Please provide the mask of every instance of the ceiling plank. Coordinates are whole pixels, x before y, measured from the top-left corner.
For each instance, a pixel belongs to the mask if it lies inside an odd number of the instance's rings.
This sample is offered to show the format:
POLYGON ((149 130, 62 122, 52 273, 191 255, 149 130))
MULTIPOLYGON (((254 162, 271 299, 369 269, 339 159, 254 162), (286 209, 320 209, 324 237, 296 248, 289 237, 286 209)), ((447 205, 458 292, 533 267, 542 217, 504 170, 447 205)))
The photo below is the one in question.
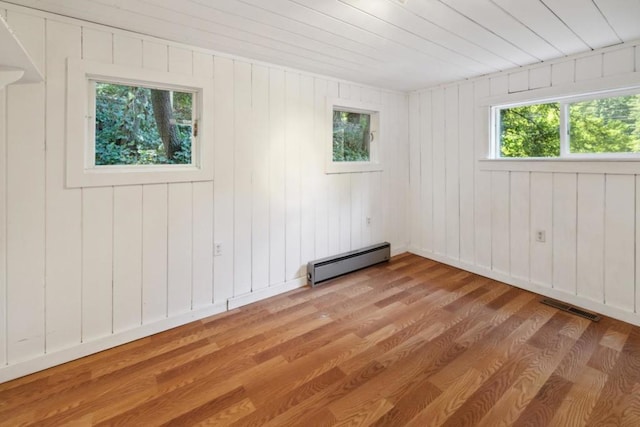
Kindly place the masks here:
POLYGON ((382 0, 369 0, 365 2, 358 0, 339 0, 355 8, 378 18, 390 25, 412 34, 425 40, 431 41, 436 44, 480 63, 486 66, 486 73, 506 68, 514 67, 516 64, 470 42, 447 30, 435 25, 429 21, 418 17, 394 1, 382 0))
POLYGON ((170 0, 143 0, 122 3, 121 8, 137 14, 142 17, 147 16, 159 19, 166 22, 179 24, 186 28, 193 28, 208 32, 224 33, 229 36, 255 43, 267 43, 271 46, 290 52, 313 57, 332 64, 356 69, 362 65, 369 66, 380 64, 381 60, 355 52, 336 47, 257 22, 252 21, 189 2, 180 3, 170 0))
POLYGON ((471 43, 490 51, 499 56, 520 66, 536 62, 538 59, 492 32, 483 27, 477 23, 437 0, 423 0, 407 2, 404 7, 424 20, 431 22, 465 39, 471 43))
POLYGON ((611 26, 614 28, 618 36, 624 41, 631 41, 640 39, 640 1, 636 0, 595 0, 595 3, 611 26))
POLYGON ((379 35, 395 45, 402 45, 414 49, 415 53, 427 56, 450 65, 454 65, 472 73, 484 73, 483 66, 475 61, 444 48, 430 41, 425 41, 414 35, 405 31, 389 25, 377 17, 367 14, 337 0, 329 1, 305 0, 289 0, 308 7, 340 20, 345 23, 379 35))
POLYGON ((550 9, 583 40, 593 49, 621 43, 620 39, 592 0, 540 0, 550 9))
POLYGON ((443 0, 441 1, 465 16, 474 21, 540 60, 548 60, 563 55, 560 51, 525 26, 523 24, 488 0, 443 0))
POLYGON ((491 0, 509 14, 522 23, 565 55, 568 55, 588 50, 589 46, 579 37, 562 21, 550 10, 544 4, 537 0, 530 0, 526 1, 518 0, 491 0))
MULTIPOLYGON (((356 55, 361 55, 379 60, 388 60, 388 56, 378 49, 375 42, 364 43, 351 38, 342 36, 333 32, 328 28, 301 21, 266 8, 278 3, 289 3, 285 1, 271 0, 267 2, 256 1, 254 5, 247 2, 231 0, 213 2, 208 0, 188 0, 176 5, 193 15, 202 16, 199 12, 209 9, 224 13, 228 19, 236 25, 240 22, 251 27, 255 23, 313 42, 326 44, 332 48, 346 51, 356 55)), ((165 0, 149 0, 153 2, 167 3, 165 0)))

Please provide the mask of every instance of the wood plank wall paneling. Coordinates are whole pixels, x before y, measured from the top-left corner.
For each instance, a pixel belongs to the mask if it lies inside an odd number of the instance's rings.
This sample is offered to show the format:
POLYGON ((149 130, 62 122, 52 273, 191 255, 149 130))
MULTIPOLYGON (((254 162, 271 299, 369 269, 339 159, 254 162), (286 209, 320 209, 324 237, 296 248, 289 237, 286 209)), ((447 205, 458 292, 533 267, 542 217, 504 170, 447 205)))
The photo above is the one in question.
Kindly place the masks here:
POLYGON ((82 23, 9 11, 7 20, 47 75, 47 83, 12 87, 0 92, 0 364, 13 373, 0 372, 0 379, 61 359, 55 352, 80 355, 89 347, 97 349, 132 339, 160 324, 174 325, 172 319, 189 319, 190 313, 216 308, 234 296, 272 295, 299 283, 308 261, 387 239, 396 251, 406 247, 408 238, 405 224, 408 183, 408 96, 313 76, 304 73, 217 56, 135 34, 82 23), (207 182, 66 189, 64 180, 66 57, 213 78, 214 88, 214 180, 207 182), (324 171, 325 145, 331 130, 326 98, 339 96, 383 106, 381 153, 385 168, 384 172, 327 175, 324 171), (221 243, 221 255, 214 256, 214 244, 221 243))
MULTIPOLYGON (((113 205, 114 192, 112 187, 82 189, 82 304, 82 343, 110 335, 112 333, 113 305, 113 205)), ((113 59, 113 34, 106 32, 84 27, 82 31, 82 55, 83 59, 112 63, 113 59)), ((162 314, 166 313, 166 302, 162 308, 162 314)), ((161 263, 158 267, 158 271, 163 268, 161 263)))
POLYGON ((605 304, 627 311, 634 312, 635 300, 635 234, 634 230, 635 224, 635 177, 628 175, 606 175, 605 180, 605 234, 604 251, 605 255, 604 298, 605 304))
POLYGON ((432 92, 432 102, 433 126, 432 130, 433 158, 433 182, 439 182, 440 185, 433 185, 433 202, 434 252, 441 254, 446 254, 446 234, 447 230, 446 223, 446 163, 445 130, 446 126, 444 89, 438 89, 432 92))
MULTIPOLYGON (((300 154, 298 162, 300 169, 299 175, 300 195, 300 254, 301 258, 300 265, 296 276, 306 276, 306 262, 317 258, 315 254, 315 208, 314 197, 316 193, 315 181, 318 175, 308 172, 306 168, 310 166, 309 154, 314 153, 314 100, 315 94, 314 79, 310 76, 302 74, 300 82, 300 110, 298 114, 300 130, 299 136, 300 154)), ((366 191, 364 187, 360 187, 360 191, 366 191)))
POLYGON ((252 144, 250 131, 251 127, 250 121, 251 117, 251 64, 244 62, 234 61, 234 113, 235 133, 234 156, 234 210, 233 214, 234 224, 234 260, 234 296, 245 294, 251 291, 251 209, 251 181, 252 159, 252 144))
POLYGON ((285 113, 284 117, 285 127, 285 228, 285 280, 290 280, 297 277, 301 262, 300 254, 301 240, 301 225, 300 198, 301 194, 300 177, 301 170, 300 159, 301 154, 300 143, 301 126, 297 114, 300 110, 300 74, 293 72, 285 72, 285 113))
POLYGON ((214 129, 214 192, 216 196, 214 207, 214 238, 216 243, 221 245, 222 253, 214 258, 214 282, 217 286, 214 291, 214 299, 222 301, 233 296, 234 272, 234 150, 235 140, 234 113, 234 65, 232 60, 226 58, 214 57, 214 91, 216 95, 214 101, 214 115, 216 122, 214 129))
MULTIPOLYGON (((329 248, 329 182, 325 179, 316 179, 315 210, 315 250, 316 258, 324 258, 330 253, 329 248)), ((314 108, 313 112, 314 128, 314 151, 309 155, 319 159, 325 159, 326 151, 323 141, 328 137, 327 129, 323 125, 327 113, 325 100, 328 92, 328 84, 325 80, 316 79, 314 83, 314 108)), ((324 164, 321 162, 313 162, 315 176, 321 176, 324 172, 324 164)))
POLYGON ((578 204, 577 209, 580 214, 577 219, 577 293, 600 303, 604 303, 604 220, 605 198, 605 176, 598 174, 579 174, 577 196, 578 204))
POLYGON ((422 182, 422 176, 427 174, 427 171, 432 169, 426 167, 427 163, 423 157, 420 148, 420 137, 424 134, 421 130, 422 121, 420 115, 422 108, 420 104, 421 94, 414 92, 409 97, 409 113, 412 117, 409 117, 409 183, 411 190, 409 193, 409 227, 419 234, 412 239, 412 245, 423 249, 426 245, 425 234, 425 228, 432 222, 427 218, 422 216, 422 205, 432 200, 421 194, 423 186, 422 182), (421 170, 420 165, 425 165, 425 170, 421 170))
POLYGON ((459 101, 458 86, 445 88, 445 148, 446 152, 445 156, 446 182, 445 188, 446 192, 446 252, 448 257, 455 259, 459 258, 460 242, 460 194, 459 147, 459 131, 458 127, 459 117, 459 101))
POLYGON ((577 82, 598 84, 598 79, 619 75, 640 79, 636 46, 623 45, 616 49, 584 55, 545 66, 536 66, 411 93, 409 102, 411 167, 409 225, 412 236, 410 248, 417 253, 584 306, 639 324, 640 294, 637 290, 640 256, 636 249, 640 240, 639 177, 614 170, 609 173, 540 172, 516 169, 509 171, 480 169, 477 159, 487 158, 489 148, 489 110, 482 102, 490 96, 501 96, 543 88, 566 87, 577 82), (536 231, 545 231, 545 242, 536 241, 536 231), (457 139, 449 127, 458 122, 457 139), (459 237, 459 253, 455 241, 459 237))
POLYGON ((193 226, 192 222, 193 216, 193 185, 189 183, 174 183, 168 185, 168 211, 167 215, 168 233, 167 239, 168 255, 167 291, 168 315, 170 316, 190 310, 192 301, 192 252, 193 226))
POLYGON ((509 234, 509 256, 510 274, 523 280, 528 281, 530 272, 529 259, 530 247, 531 243, 530 238, 530 172, 511 172, 510 181, 510 195, 509 199, 510 203, 509 220, 510 227, 509 234))
MULTIPOLYGON (((7 301, 7 361, 11 364, 45 353, 46 328, 45 323, 45 224, 46 184, 45 163, 45 83, 6 87, 7 105, 6 116, 7 152, 7 297, 11 302, 7 301)), ((45 69, 45 21, 17 12, 7 11, 7 20, 41 71, 45 69)))
POLYGON ((552 204, 553 184, 553 176, 550 174, 536 172, 531 174, 531 201, 530 205, 531 209, 531 232, 545 231, 545 242, 540 242, 534 239, 531 246, 530 262, 531 268, 531 282, 539 286, 548 287, 552 287, 552 254, 552 250, 554 237, 553 228, 553 208, 552 204))
POLYGON ((167 317, 167 306, 168 258, 168 247, 166 243, 168 238, 168 218, 167 214, 168 198, 168 184, 143 185, 142 204, 143 231, 142 242, 143 251, 142 258, 142 323, 148 323, 167 317))
POLYGON ((464 262, 473 263, 475 246, 474 230, 474 166, 475 162, 473 125, 474 121, 474 100, 473 83, 460 85, 458 109, 459 119, 458 123, 459 133, 459 168, 460 176, 459 180, 460 192, 459 210, 460 214, 460 260, 464 262))
POLYGON ((577 174, 566 173, 553 174, 553 193, 552 197, 553 211, 553 243, 552 247, 553 259, 553 281, 554 287, 570 294, 576 294, 576 279, 577 237, 576 233, 577 211, 577 174))
POLYGON ((119 332, 134 328, 142 323, 142 232, 142 186, 124 186, 114 188, 113 209, 113 293, 112 297, 113 313, 112 332, 119 332))
POLYGON ((510 215, 510 176, 511 172, 497 171, 491 172, 491 222, 492 236, 491 247, 492 269, 497 272, 504 274, 510 274, 510 241, 509 237, 510 215))
MULTIPOLYGON (((477 166, 474 167, 475 183, 474 211, 475 251, 475 264, 482 268, 491 269, 491 207, 490 203, 491 187, 491 173, 488 171, 481 171, 477 166)), ((486 157, 489 153, 486 138, 488 134, 488 125, 489 115, 485 108, 475 107, 474 118, 474 159, 486 157)), ((490 83, 488 79, 484 79, 474 83, 474 104, 477 105, 481 99, 490 95, 490 83)))
POLYGON ((269 178, 270 174, 269 141, 269 71, 267 67, 255 66, 252 71, 252 99, 251 128, 253 144, 252 153, 252 197, 251 242, 252 252, 251 256, 252 266, 251 290, 255 290, 264 288, 269 286, 269 178))
MULTIPOLYGON (((193 186, 192 230, 193 234, 192 249, 192 309, 208 306, 214 302, 213 292, 214 242, 214 182, 195 182, 193 186)), ((210 79, 214 77, 214 65, 213 56, 198 52, 193 52, 193 76, 210 79)))
POLYGON ((269 141, 270 163, 270 205, 269 209, 270 227, 270 251, 269 284, 272 285, 283 282, 285 278, 285 149, 285 95, 284 97, 285 77, 284 72, 280 70, 270 70, 269 93, 269 141))
POLYGON ((52 351, 72 345, 81 339, 81 289, 82 277, 81 190, 64 188, 65 170, 65 109, 66 87, 66 58, 81 58, 81 45, 80 28, 73 25, 51 22, 46 25, 46 73, 48 80, 46 87, 46 139, 47 143, 46 158, 46 250, 46 325, 47 349, 52 351))
MULTIPOLYGON (((7 328, 7 220, 7 134, 7 117, 6 112, 7 102, 6 89, 0 90, 0 366, 4 366, 7 362, 7 338, 6 334, 7 328)), ((3 9, 0 9, 0 16, 5 17, 7 12, 3 9)))

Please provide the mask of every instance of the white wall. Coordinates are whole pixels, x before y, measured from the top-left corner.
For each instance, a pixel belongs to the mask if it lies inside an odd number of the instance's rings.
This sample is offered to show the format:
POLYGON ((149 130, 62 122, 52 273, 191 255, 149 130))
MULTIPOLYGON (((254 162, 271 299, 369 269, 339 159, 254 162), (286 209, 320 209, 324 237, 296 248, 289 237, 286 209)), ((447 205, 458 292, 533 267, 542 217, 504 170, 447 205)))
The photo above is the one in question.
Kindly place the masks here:
POLYGON ((637 247, 640 242, 640 167, 630 162, 508 162, 500 164, 476 161, 486 157, 489 149, 489 110, 486 105, 492 100, 522 100, 597 89, 607 86, 640 84, 640 48, 631 43, 553 62, 416 92, 410 95, 410 250, 416 253, 640 325, 640 276, 637 247), (535 242, 535 230, 546 230, 546 243, 535 242))
POLYGON ((384 91, 230 57, 1 3, 0 10, 46 76, 45 83, 11 86, 0 93, 0 377, 2 381, 303 285, 307 261, 388 240, 396 253, 406 247, 405 210, 408 187, 408 95, 384 91), (67 189, 64 184, 66 64, 70 57, 211 77, 215 86, 214 134, 215 178, 210 182, 67 189), (341 97, 384 105, 382 149, 384 172, 330 175, 324 173, 324 143, 329 136, 330 119, 325 106, 325 97, 341 97), (213 257, 213 241, 223 244, 223 255, 213 257))

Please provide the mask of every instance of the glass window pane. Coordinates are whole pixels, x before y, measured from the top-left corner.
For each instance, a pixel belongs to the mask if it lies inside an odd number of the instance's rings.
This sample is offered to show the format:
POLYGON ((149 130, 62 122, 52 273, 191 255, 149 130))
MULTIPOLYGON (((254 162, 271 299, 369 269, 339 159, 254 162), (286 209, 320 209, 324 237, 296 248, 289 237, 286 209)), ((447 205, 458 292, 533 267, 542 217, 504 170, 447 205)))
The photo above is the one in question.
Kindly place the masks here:
POLYGON ((632 95, 598 99, 569 104, 570 130, 570 152, 575 153, 635 153, 640 152, 640 95, 632 95))
POLYGON ((111 165, 178 164, 191 164, 192 138, 192 117, 193 93, 155 89, 103 82, 96 82, 95 141, 95 162, 96 166, 111 165))
POLYGON ((556 157, 560 156, 559 103, 548 103, 500 109, 500 157, 514 158, 529 157, 556 157))
POLYGON ((333 161, 337 162, 346 161, 370 161, 371 126, 371 116, 370 114, 345 111, 334 109, 333 114, 333 161))

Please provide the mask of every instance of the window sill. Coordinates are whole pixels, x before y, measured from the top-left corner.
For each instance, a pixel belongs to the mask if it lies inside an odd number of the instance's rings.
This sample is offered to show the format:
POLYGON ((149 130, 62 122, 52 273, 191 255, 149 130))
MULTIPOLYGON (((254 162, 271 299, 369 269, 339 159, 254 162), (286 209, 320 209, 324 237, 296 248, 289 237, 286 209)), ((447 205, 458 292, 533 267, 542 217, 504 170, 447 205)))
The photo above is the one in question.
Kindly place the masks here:
POLYGON ((546 172, 585 173, 635 174, 640 174, 640 158, 590 158, 551 158, 528 158, 526 159, 482 159, 478 160, 479 169, 485 171, 513 171, 546 172))
POLYGON ((379 172, 383 171, 383 165, 379 163, 359 162, 346 162, 336 163, 332 162, 327 164, 326 169, 326 174, 356 173, 373 172, 379 172))

